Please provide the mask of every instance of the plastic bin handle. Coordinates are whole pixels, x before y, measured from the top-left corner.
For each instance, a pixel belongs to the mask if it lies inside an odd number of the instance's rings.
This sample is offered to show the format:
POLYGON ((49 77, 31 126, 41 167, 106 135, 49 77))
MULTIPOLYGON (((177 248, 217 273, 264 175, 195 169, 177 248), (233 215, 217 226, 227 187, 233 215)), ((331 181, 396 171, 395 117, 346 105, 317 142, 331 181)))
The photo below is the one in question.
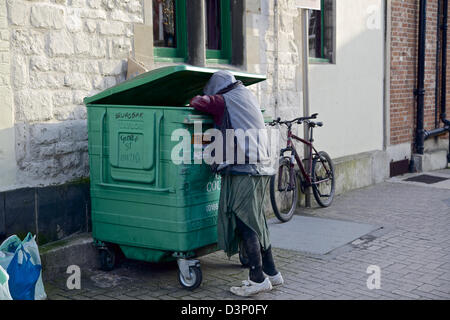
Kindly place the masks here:
POLYGON ((130 186, 114 184, 104 183, 103 182, 98 184, 98 185, 104 187, 116 188, 132 190, 145 191, 154 192, 158 192, 171 193, 175 192, 173 188, 148 188, 144 187, 130 186))
POLYGON ((188 115, 183 121, 184 124, 195 124, 195 122, 201 122, 207 124, 214 123, 212 118, 211 116, 199 115, 188 115))

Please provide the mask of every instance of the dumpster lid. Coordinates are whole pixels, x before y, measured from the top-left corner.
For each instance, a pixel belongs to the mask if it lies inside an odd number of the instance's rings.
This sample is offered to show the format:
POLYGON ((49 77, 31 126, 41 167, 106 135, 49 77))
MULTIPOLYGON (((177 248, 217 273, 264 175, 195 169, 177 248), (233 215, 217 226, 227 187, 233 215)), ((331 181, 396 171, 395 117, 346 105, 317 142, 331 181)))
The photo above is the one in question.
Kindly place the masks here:
MULTIPOLYGON (((156 69, 138 76, 90 97, 84 99, 85 104, 100 104, 160 106, 182 106, 188 104, 190 99, 197 95, 203 94, 203 88, 209 80, 213 73, 220 71, 217 69, 204 68, 185 65, 177 65, 156 69)), ((237 79, 243 82, 247 86, 266 80, 266 76, 233 71, 229 70, 237 79)))

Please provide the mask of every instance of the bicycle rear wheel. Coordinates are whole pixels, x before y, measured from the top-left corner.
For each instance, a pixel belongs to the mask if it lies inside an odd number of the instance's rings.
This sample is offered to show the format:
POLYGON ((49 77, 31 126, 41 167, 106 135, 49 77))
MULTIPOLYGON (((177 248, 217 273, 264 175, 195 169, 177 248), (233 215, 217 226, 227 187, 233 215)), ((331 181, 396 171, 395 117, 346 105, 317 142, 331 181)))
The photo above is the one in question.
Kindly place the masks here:
POLYGON ((312 177, 313 187, 312 187, 314 196, 318 204, 322 207, 326 207, 330 206, 333 200, 335 192, 335 186, 334 167, 331 159, 329 155, 325 152, 319 152, 318 156, 314 158, 312 168, 312 177))
POLYGON ((295 211, 298 198, 298 194, 296 176, 295 171, 291 176, 291 170, 289 158, 284 158, 280 164, 279 169, 276 175, 272 176, 270 184, 270 196, 272 207, 277 218, 282 222, 287 222, 292 219, 292 217, 295 211), (292 178, 294 180, 290 183, 292 178))

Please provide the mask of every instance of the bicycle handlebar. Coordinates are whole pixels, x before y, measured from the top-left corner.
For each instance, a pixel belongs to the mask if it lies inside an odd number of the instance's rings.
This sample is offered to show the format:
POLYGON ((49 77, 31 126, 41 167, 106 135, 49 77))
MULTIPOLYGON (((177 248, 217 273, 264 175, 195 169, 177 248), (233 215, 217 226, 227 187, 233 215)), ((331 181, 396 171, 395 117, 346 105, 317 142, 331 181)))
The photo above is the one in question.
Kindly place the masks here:
POLYGON ((307 121, 312 120, 317 119, 317 118, 319 114, 317 112, 309 117, 303 117, 297 118, 293 120, 289 121, 281 121, 281 118, 279 118, 270 123, 267 125, 274 126, 278 124, 290 125, 295 122, 297 122, 297 124, 300 124, 304 122, 309 122, 307 121))

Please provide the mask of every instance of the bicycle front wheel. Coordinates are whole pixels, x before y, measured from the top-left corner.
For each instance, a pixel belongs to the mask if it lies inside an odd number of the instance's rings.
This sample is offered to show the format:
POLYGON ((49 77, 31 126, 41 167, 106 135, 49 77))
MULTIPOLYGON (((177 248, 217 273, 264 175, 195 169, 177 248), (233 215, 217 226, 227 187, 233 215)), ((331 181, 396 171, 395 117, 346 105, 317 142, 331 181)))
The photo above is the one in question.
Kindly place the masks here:
POLYGON ((313 160, 312 171, 313 193, 316 200, 318 204, 322 207, 326 207, 330 206, 333 200, 335 192, 335 186, 334 167, 331 159, 329 155, 325 152, 319 152, 318 156, 313 160))
POLYGON ((281 163, 278 171, 276 175, 272 176, 270 184, 270 196, 272 207, 277 218, 282 222, 287 222, 292 219, 292 217, 295 211, 298 198, 296 175, 293 168, 291 170, 289 159, 285 158, 281 163))

